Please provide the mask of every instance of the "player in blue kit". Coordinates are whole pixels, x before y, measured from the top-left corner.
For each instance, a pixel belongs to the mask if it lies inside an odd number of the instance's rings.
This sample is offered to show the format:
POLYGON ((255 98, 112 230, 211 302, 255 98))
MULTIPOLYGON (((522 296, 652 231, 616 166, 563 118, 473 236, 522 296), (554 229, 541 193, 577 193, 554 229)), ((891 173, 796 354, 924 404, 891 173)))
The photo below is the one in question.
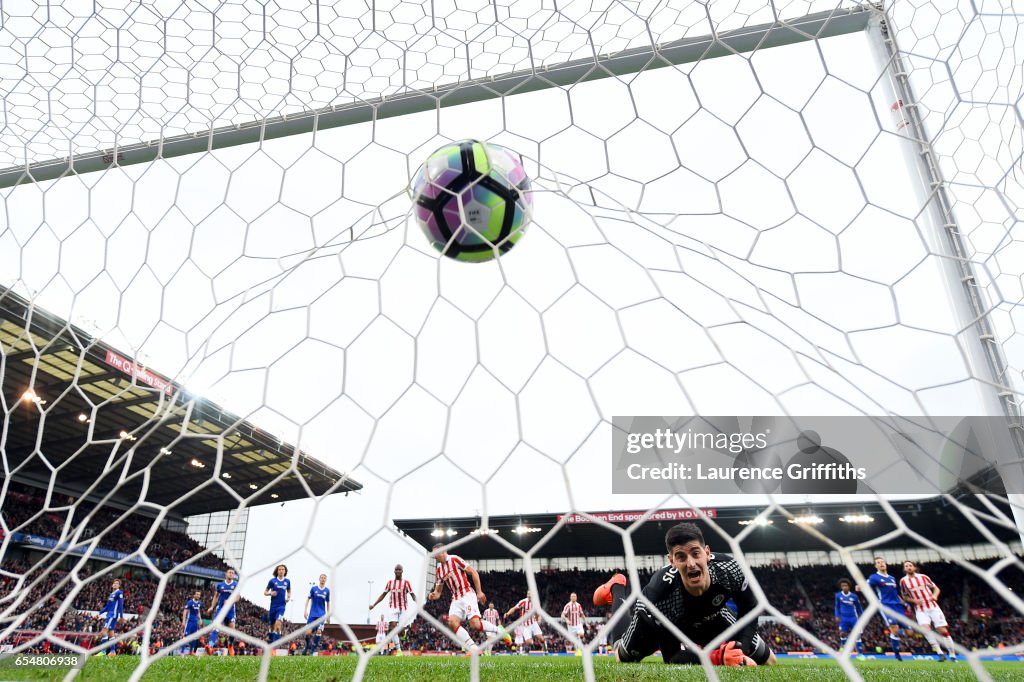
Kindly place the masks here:
POLYGON ((306 646, 304 652, 307 655, 315 654, 318 650, 324 626, 329 623, 330 601, 330 589, 326 587, 327 574, 320 574, 318 585, 311 587, 305 606, 305 615, 307 626, 315 626, 311 632, 316 634, 312 639, 312 647, 310 634, 306 635, 306 646))
MULTIPOLYGON (((218 616, 224 612, 223 624, 233 628, 235 624, 235 608, 237 583, 234 569, 229 568, 225 573, 225 580, 216 585, 216 600, 207 612, 209 616, 216 610, 218 616)), ((210 636, 209 643, 211 648, 216 646, 219 632, 215 629, 210 636)), ((233 645, 234 637, 229 637, 228 641, 229 647, 233 645)))
POLYGON ((281 637, 282 621, 287 603, 291 601, 291 583, 287 576, 288 570, 286 565, 282 564, 275 567, 274 576, 268 582, 264 595, 272 598, 268 612, 269 622, 272 628, 269 638, 269 643, 274 643, 281 637))
MULTIPOLYGON (((859 596, 851 591, 852 584, 849 579, 843 578, 839 582, 840 591, 835 594, 835 616, 838 622, 840 641, 840 647, 845 646, 849 634, 855 626, 858 619, 863 612, 859 596)), ((855 646, 860 656, 864 656, 864 647, 859 635, 855 646)))
POLYGON ((905 608, 900 593, 899 585, 897 579, 887 573, 887 564, 884 558, 880 556, 875 556, 874 561, 876 572, 868 578, 868 584, 874 591, 881 605, 879 611, 888 629, 891 647, 897 661, 901 661, 900 646, 900 627, 896 614, 905 615, 905 608))
MULTIPOLYGON (((202 610, 201 595, 201 590, 196 590, 191 598, 185 604, 182 614, 182 639, 197 632, 200 626, 200 615, 202 610)), ((187 645, 183 645, 180 652, 184 654, 187 646, 190 650, 190 653, 194 655, 199 643, 199 638, 197 637, 187 645)))
POLYGON ((115 653, 112 645, 107 644, 116 632, 118 624, 124 615, 124 594, 121 588, 121 583, 120 579, 113 579, 111 586, 111 591, 104 605, 98 612, 98 616, 103 618, 100 643, 101 645, 99 655, 106 653, 111 655, 115 653), (109 652, 104 651, 109 648, 109 652))

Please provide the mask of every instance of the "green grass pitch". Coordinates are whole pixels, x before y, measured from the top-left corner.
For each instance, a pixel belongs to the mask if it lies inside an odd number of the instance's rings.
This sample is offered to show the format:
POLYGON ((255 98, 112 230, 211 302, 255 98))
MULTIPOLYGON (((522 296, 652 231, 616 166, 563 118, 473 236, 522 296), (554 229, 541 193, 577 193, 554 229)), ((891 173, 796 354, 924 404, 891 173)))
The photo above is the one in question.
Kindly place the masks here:
MULTIPOLYGON (((162 659, 154 664, 141 679, 156 682, 196 682, 206 680, 221 682, 250 681, 258 677, 260 658, 199 657, 162 659)), ((584 679, 580 658, 554 657, 495 657, 480 658, 480 679, 492 682, 564 682, 584 679)), ((469 679, 470 663, 468 657, 378 657, 371 661, 365 679, 384 682, 455 682, 469 679)), ((867 681, 944 681, 974 680, 975 676, 967 663, 858 661, 854 664, 867 681)), ((842 670, 831 661, 787 659, 774 668, 764 667, 753 669, 719 668, 721 680, 819 681, 841 681, 846 679, 842 670)), ((356 669, 357 658, 349 657, 277 657, 271 662, 269 679, 277 681, 308 680, 349 680, 356 669)), ((607 658, 594 658, 596 679, 609 682, 644 680, 701 680, 706 678, 702 668, 687 666, 667 666, 654 658, 639 664, 624 665, 607 658)), ((103 682, 127 679, 138 664, 137 657, 92 658, 76 680, 103 682)), ((0 680, 62 680, 66 671, 16 668, 1 666, 0 680)), ((1024 663, 990 662, 983 665, 995 680, 1024 680, 1024 663)))

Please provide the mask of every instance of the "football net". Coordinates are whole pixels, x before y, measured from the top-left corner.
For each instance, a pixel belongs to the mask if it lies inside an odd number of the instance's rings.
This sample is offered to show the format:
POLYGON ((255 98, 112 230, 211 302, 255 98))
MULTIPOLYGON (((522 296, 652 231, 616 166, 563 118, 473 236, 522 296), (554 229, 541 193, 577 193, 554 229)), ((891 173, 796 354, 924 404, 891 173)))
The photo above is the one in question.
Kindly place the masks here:
MULTIPOLYGON (((396 546, 419 554, 417 596, 433 588, 432 557, 391 525, 394 517, 474 517, 537 591, 537 556, 488 526, 490 515, 702 506, 700 493, 611 497, 613 416, 640 415, 990 416, 1004 428, 998 485, 970 499, 946 489, 948 507, 987 537, 985 554, 920 538, 882 493, 858 490, 885 509, 896 530, 842 546, 811 524, 801 524, 823 558, 859 580, 875 546, 925 547, 927 560, 951 562, 992 592, 1006 618, 1024 617, 1024 606, 1004 578, 1019 568, 1021 514, 1020 336, 1021 256, 1017 247, 1024 194, 1019 20, 1005 4, 985 3, 967 13, 954 3, 760 2, 377 2, 343 7, 284 2, 256 9, 244 4, 35 9, 3 23, 1 302, 24 301, 22 331, 6 321, 2 338, 4 390, 0 640, 21 651, 47 644, 95 654, 102 644, 67 634, 75 613, 94 608, 112 578, 133 570, 154 580, 152 597, 115 635, 142 642, 135 677, 182 646, 177 636, 156 636, 189 567, 239 568, 244 592, 281 562, 321 567, 339 596, 367 561, 387 576, 396 546), (530 222, 513 250, 484 263, 464 263, 438 253, 419 227, 411 190, 417 170, 435 150, 470 138, 514 151, 530 181, 530 222), (197 514, 194 494, 160 500, 149 474, 189 437, 211 442, 217 456, 194 466, 235 503, 202 548, 169 562, 152 558, 163 528, 197 514), (285 458, 245 462, 266 476, 253 489, 232 487, 230 468, 251 424, 285 445, 285 458), (311 503, 297 527, 275 527, 266 497, 293 483, 311 503), (93 370, 87 351, 98 341, 129 356, 130 389, 93 370), (332 540, 349 480, 363 484, 361 529, 332 540), (58 543, 30 563, 15 560, 16 539, 45 523, 58 543), (91 429, 114 403, 128 409, 149 405, 142 427, 91 429), (343 474, 329 490, 301 482, 306 454, 343 474), (126 557, 97 568, 104 538, 132 537, 126 557), (216 429, 202 409, 209 401, 234 414, 216 429), (42 501, 27 497, 18 480, 42 487, 42 501), (44 361, 57 343, 67 346, 59 363, 44 361), (32 326, 41 315, 69 323, 32 326), (90 407, 69 414, 72 398, 90 407)), ((824 632, 797 621, 754 579, 761 610, 740 620, 720 641, 755 618, 835 657, 851 679, 860 674, 824 632)), ((592 552, 620 558, 637 596, 643 564, 631 538, 646 517, 627 527, 593 519, 623 541, 592 552)), ((763 527, 702 519, 711 542, 754 569, 743 544, 763 527)), ((256 614, 231 627, 204 622, 198 636, 224 630, 271 660, 256 614)), ((778 497, 776 489, 763 496, 763 515, 798 519, 816 500, 778 497)), ((543 626, 574 642, 558 613, 537 607, 543 626)), ((419 617, 453 643, 457 641, 438 613, 419 606, 419 617)), ((597 641, 588 635, 581 664, 591 680, 597 641)), ((978 677, 988 679, 977 653, 961 647, 978 677)), ((358 649, 360 678, 376 649, 358 649)), ((877 598, 866 596, 867 614, 878 619, 877 598)), ((454 552, 471 537, 446 537, 454 552)), ((282 641, 302 640, 298 625, 282 641)))

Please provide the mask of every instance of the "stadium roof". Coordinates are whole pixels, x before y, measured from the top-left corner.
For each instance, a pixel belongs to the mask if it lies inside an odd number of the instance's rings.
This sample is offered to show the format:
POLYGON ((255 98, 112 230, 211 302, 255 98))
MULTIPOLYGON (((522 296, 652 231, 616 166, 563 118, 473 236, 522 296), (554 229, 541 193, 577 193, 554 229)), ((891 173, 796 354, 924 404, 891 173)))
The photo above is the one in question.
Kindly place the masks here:
POLYGON ((172 515, 187 516, 236 508, 244 498, 251 506, 361 489, 362 485, 249 423, 134 362, 132 358, 34 305, 6 288, 0 286, 0 367, 6 424, 5 465, 17 481, 46 486, 52 469, 60 468, 56 489, 67 494, 101 497, 117 486, 112 502, 129 505, 144 501, 172 507, 172 515), (224 444, 221 471, 216 470, 219 436, 224 444))
MULTIPOLYGON (((624 549, 620 534, 578 516, 572 517, 549 539, 549 533, 561 519, 558 513, 490 516, 488 528, 521 550, 526 550, 545 540, 532 554, 540 558, 603 556, 622 556, 624 549)), ((785 505, 792 514, 822 519, 812 526, 840 546, 852 547, 881 537, 897 528, 880 503, 848 503, 785 505), (849 522, 850 515, 870 516, 871 521, 849 522)), ((991 542, 946 496, 910 502, 891 502, 891 507, 911 531, 940 546, 954 544, 961 545, 991 542)), ((799 551, 826 551, 832 549, 800 523, 791 523, 785 515, 777 513, 768 516, 772 524, 753 528, 741 545, 745 552, 776 553, 799 551)), ((455 542, 480 529, 479 517, 458 518, 394 520, 397 528, 428 550, 438 541, 455 542)), ((659 520, 650 519, 632 532, 633 550, 638 555, 664 555, 663 537, 667 529, 681 519, 694 520, 694 510, 662 510, 659 520)), ((726 533, 735 536, 746 527, 739 522, 752 520, 764 507, 742 506, 738 507, 704 509, 726 533)), ((455 550, 461 555, 478 559, 515 558, 505 547, 484 535, 479 534, 455 550)), ((976 498, 963 498, 962 502, 974 510, 975 519, 997 538, 1006 541, 1021 539, 1015 531, 992 521, 993 514, 985 511, 976 498)), ((595 512, 594 514, 620 528, 625 528, 640 516, 639 512, 595 512)), ((899 534, 870 547, 906 547, 921 544, 911 536, 899 534)), ((712 548, 724 551, 723 540, 703 521, 697 520, 712 548)), ((1004 506, 1000 511, 1010 514, 1004 506)))

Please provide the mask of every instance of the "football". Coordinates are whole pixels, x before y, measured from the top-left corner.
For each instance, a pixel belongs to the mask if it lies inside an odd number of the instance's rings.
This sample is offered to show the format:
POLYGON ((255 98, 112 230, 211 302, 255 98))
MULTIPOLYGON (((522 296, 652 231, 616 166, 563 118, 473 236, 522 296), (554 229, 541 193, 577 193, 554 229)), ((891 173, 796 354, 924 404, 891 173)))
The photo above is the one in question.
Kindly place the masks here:
POLYGON ((509 251, 522 236, 531 219, 532 203, 530 182, 519 155, 504 147, 475 140, 465 140, 442 147, 431 154, 416 174, 411 188, 415 207, 414 214, 418 223, 434 248, 445 256, 465 262, 485 262, 509 251))

